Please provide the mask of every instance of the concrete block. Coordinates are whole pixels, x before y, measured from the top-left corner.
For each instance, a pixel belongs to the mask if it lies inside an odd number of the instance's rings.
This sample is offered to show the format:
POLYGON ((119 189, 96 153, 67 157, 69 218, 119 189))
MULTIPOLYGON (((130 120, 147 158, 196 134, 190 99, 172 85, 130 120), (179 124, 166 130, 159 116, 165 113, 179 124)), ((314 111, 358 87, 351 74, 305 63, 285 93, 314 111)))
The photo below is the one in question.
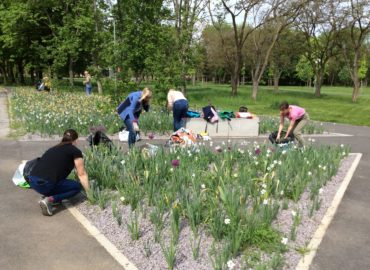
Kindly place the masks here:
POLYGON ((256 117, 252 119, 235 118, 230 121, 225 120, 221 120, 217 123, 212 124, 207 122, 201 118, 187 118, 186 120, 185 127, 191 130, 195 133, 200 133, 205 131, 207 126, 207 132, 211 138, 216 137, 254 137, 259 135, 259 119, 260 118, 256 117))

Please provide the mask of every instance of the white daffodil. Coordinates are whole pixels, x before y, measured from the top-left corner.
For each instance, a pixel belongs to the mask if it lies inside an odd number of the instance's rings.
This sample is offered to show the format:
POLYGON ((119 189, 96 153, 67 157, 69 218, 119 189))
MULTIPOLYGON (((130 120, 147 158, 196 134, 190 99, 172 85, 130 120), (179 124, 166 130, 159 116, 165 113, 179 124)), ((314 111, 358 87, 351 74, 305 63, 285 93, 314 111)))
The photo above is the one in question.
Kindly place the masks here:
POLYGON ((344 148, 344 144, 341 144, 340 147, 343 148, 344 148))
POLYGON ((258 165, 260 163, 257 161, 256 160, 255 165, 258 165))
POLYGON ((292 209, 291 214, 294 218, 297 214, 297 212, 293 210, 292 209))
POLYGON ((284 155, 288 152, 285 150, 284 150, 282 151, 282 155, 284 155))
POLYGON ((260 191, 261 195, 263 195, 267 192, 265 191, 267 190, 263 189, 260 191))
POLYGON ((279 160, 278 163, 278 165, 282 165, 282 161, 279 160))
POLYGON ((125 160, 122 160, 121 163, 123 166, 125 164, 125 160))
POLYGON ((201 184, 201 188, 204 189, 206 188, 205 184, 201 184))
POLYGON ((225 218, 224 223, 227 225, 231 223, 231 220, 229 218, 225 218))
POLYGON ((238 176, 238 174, 236 173, 232 176, 235 178, 239 177, 238 176))
POLYGON ((229 270, 231 270, 235 267, 235 263, 231 260, 230 259, 227 263, 227 266, 229 270))
POLYGON ((125 197, 123 196, 120 197, 121 202, 124 202, 125 201, 125 197))
POLYGON ((310 170, 308 173, 308 176, 312 176, 312 172, 310 170))
POLYGON ((264 205, 268 205, 268 200, 266 199, 264 199, 263 202, 264 205))
POLYGON ((284 237, 283 237, 281 241, 282 244, 287 245, 288 241, 288 238, 284 237))
POLYGON ((322 194, 323 192, 323 188, 320 188, 319 190, 319 194, 322 194))
POLYGON ((260 186, 264 189, 268 188, 266 187, 268 186, 264 183, 260 186))

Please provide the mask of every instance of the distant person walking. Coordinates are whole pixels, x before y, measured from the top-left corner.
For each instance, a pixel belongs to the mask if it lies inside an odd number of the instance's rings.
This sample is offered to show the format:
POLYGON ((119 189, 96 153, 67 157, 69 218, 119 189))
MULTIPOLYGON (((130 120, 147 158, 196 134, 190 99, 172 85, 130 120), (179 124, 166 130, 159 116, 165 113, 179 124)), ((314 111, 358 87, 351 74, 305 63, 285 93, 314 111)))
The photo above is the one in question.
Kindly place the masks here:
POLYGON ((81 191, 81 184, 86 192, 89 188, 88 176, 85 169, 82 152, 76 147, 77 143, 78 135, 76 131, 72 129, 69 129, 64 132, 62 140, 59 144, 47 150, 37 162, 30 172, 30 176, 28 176, 28 181, 32 189, 47 197, 40 200, 39 202, 43 215, 52 216, 53 212, 53 204, 59 203, 63 200, 76 195, 81 191), (75 167, 80 182, 66 179, 75 167))
POLYGON ((85 81, 84 79, 83 83, 85 86, 85 90, 87 95, 91 95, 92 93, 92 87, 91 76, 88 71, 85 71, 84 73, 85 81))
POLYGON ((126 99, 117 107, 117 112, 120 117, 123 121, 128 131, 129 131, 128 142, 130 148, 135 144, 136 140, 136 131, 138 128, 138 122, 142 109, 149 112, 150 105, 150 101, 152 97, 152 91, 148 88, 144 88, 143 91, 138 91, 130 93, 126 99), (136 130, 135 129, 136 126, 136 130))
POLYGON ((298 142, 300 147, 304 147, 304 140, 301 132, 303 127, 307 124, 309 120, 309 116, 305 109, 298 106, 293 105, 289 105, 289 103, 284 101, 280 105, 280 123, 278 132, 276 140, 280 140, 281 133, 284 127, 284 119, 287 118, 290 120, 290 123, 284 139, 288 138, 289 134, 293 133, 294 137, 296 138, 298 142))
POLYGON ((183 127, 184 127, 184 123, 183 118, 187 117, 188 107, 188 102, 182 92, 174 90, 175 89, 170 89, 167 95, 167 102, 168 110, 172 110, 173 112, 173 117, 174 121, 173 126, 173 130, 176 131, 183 127))

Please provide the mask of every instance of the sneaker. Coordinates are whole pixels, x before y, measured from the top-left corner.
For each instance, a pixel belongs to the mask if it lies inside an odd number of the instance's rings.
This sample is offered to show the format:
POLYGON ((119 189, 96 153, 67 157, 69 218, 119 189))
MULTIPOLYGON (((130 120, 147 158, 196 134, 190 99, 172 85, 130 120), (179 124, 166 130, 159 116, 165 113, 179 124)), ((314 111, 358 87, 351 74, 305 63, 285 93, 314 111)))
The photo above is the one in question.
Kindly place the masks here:
POLYGON ((51 216, 53 215, 52 208, 52 204, 49 200, 48 197, 45 197, 45 198, 39 201, 39 204, 41 208, 42 212, 43 215, 47 216, 51 216))
MULTIPOLYGON (((52 202, 51 205, 54 207, 59 206, 63 203, 61 202, 52 202)), ((45 199, 47 197, 43 195, 42 195, 40 199, 41 200, 45 199)))

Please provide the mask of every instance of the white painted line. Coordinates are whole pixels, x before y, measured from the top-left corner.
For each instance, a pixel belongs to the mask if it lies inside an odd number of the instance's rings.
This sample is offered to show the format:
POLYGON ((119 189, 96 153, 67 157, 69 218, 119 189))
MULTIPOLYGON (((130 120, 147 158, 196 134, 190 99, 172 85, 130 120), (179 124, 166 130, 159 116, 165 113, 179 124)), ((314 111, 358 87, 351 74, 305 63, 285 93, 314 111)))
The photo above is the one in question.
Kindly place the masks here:
POLYGON ((316 254, 318 248, 337 210, 339 205, 350 182, 360 161, 362 154, 360 153, 353 153, 349 155, 354 155, 356 157, 346 175, 344 179, 336 193, 332 202, 330 206, 327 210, 321 222, 309 244, 307 248, 310 252, 301 258, 295 270, 308 270, 316 254))
POLYGON ((116 261, 126 270, 138 270, 136 266, 131 262, 118 250, 116 246, 107 239, 95 226, 91 224, 89 220, 82 214, 71 204, 67 202, 63 202, 63 204, 83 227, 99 242, 116 261))

